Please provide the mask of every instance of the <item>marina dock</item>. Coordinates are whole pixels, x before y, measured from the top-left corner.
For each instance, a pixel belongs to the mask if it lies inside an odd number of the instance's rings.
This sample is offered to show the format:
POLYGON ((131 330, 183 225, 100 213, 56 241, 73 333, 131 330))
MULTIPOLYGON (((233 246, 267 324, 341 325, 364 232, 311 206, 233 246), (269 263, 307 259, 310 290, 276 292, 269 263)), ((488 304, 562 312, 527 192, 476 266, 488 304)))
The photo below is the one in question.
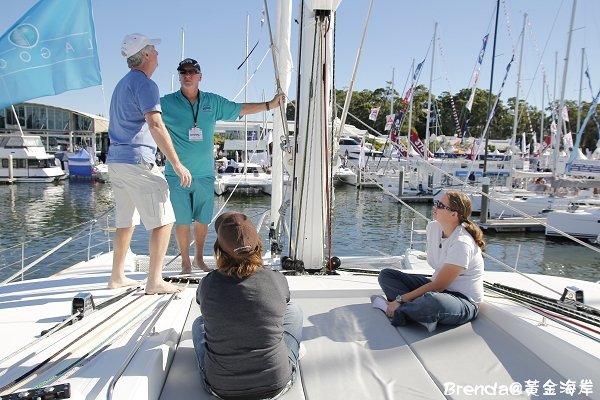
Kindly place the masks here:
MULTIPOLYGON (((503 219, 488 219, 484 224, 479 220, 475 221, 482 230, 488 232, 536 232, 545 231, 545 226, 541 223, 528 218, 505 218, 503 219)), ((547 218, 538 218, 536 219, 546 224, 547 218)))
POLYGON ((420 196, 414 195, 405 195, 401 196, 397 196, 399 199, 407 203, 433 203, 433 196, 431 195, 424 195, 420 196))

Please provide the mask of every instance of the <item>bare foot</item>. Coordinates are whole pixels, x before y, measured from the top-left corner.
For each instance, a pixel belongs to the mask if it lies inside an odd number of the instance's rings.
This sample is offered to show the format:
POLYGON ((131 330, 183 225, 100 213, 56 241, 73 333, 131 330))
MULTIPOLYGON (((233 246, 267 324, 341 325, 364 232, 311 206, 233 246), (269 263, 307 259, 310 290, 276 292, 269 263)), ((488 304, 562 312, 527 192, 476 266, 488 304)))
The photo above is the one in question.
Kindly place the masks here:
POLYGON ((139 281, 125 277, 121 279, 113 279, 111 278, 108 283, 108 288, 111 289, 119 288, 123 287, 139 285, 141 281, 139 281))
POLYGON ((205 272, 210 272, 211 270, 204 262, 203 260, 194 260, 194 267, 198 269, 200 269, 205 272))
POLYGON ((192 272, 192 267, 191 265, 187 266, 183 266, 182 264, 182 267, 181 274, 191 274, 192 272))
POLYGON ((168 282, 163 281, 157 284, 159 285, 152 286, 146 285, 145 293, 149 295, 158 294, 166 294, 177 293, 182 292, 183 288, 172 284, 168 282))

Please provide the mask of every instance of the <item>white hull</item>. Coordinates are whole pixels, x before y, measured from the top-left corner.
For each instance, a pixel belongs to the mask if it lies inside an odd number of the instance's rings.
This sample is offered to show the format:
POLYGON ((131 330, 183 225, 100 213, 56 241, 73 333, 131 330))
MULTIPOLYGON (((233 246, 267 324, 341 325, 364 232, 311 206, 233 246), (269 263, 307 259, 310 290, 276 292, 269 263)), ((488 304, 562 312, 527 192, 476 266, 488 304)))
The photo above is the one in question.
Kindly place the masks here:
POLYGON ((106 164, 97 164, 94 168, 93 172, 93 176, 95 180, 105 183, 109 181, 108 165, 106 164))
POLYGON ((17 182, 37 182, 46 183, 65 179, 67 176, 63 170, 57 165, 54 156, 47 153, 39 136, 31 136, 8 135, 4 136, 0 136, 0 179, 10 179, 11 177, 17 182), (13 167, 9 168, 9 159, 12 160, 13 167))
POLYGON ((356 186, 358 181, 356 173, 349 168, 339 167, 335 173, 333 179, 334 179, 334 183, 337 182, 351 185, 356 186))
POLYGON ((238 173, 228 174, 224 173, 216 176, 214 184, 214 190, 217 195, 222 195, 234 189, 250 189, 267 194, 271 194, 272 182, 271 175, 266 173, 247 173, 249 174, 238 173))
POLYGON ((562 236, 556 229, 580 239, 598 240, 600 237, 600 208, 583 208, 570 211, 563 210, 559 211, 554 211, 547 213, 547 222, 549 226, 545 231, 546 236, 553 236, 557 237, 562 236))

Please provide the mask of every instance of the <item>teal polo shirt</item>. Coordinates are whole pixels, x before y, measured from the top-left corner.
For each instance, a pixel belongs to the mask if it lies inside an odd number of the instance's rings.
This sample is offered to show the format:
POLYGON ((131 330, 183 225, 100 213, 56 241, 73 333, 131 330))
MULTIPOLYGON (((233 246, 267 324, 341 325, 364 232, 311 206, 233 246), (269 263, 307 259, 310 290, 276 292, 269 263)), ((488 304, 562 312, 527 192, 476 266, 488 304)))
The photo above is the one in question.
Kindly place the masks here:
MULTIPOLYGON (((191 175, 197 177, 214 176, 214 131, 217 120, 235 120, 240 115, 242 104, 233 102, 215 94, 201 91, 199 98, 192 105, 180 91, 164 96, 160 99, 163 120, 171 137, 174 147, 181 162, 190 171, 191 175), (194 125, 194 117, 197 109, 196 125, 202 132, 202 141, 190 141, 189 131, 194 125)), ((165 175, 176 176, 171 164, 167 161, 165 169, 165 175)))

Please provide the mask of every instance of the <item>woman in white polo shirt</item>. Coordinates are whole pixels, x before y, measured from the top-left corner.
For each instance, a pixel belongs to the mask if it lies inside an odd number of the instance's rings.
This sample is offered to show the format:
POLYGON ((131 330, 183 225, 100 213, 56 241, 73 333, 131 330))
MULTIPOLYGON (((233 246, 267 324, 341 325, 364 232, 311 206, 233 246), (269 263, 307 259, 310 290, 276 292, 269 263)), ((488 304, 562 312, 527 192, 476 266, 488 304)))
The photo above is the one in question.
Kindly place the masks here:
POLYGON ((485 247, 482 230, 469 219, 471 212, 471 202, 466 194, 456 191, 448 191, 434 204, 433 219, 427 226, 427 261, 435 271, 431 279, 418 275, 407 274, 396 269, 383 269, 379 275, 379 283, 387 298, 385 302, 380 297, 379 306, 391 320, 392 325, 398 326, 405 325, 409 319, 419 322, 431 332, 436 328, 437 324, 458 325, 468 322, 477 316, 480 303, 483 299, 483 276, 484 266, 482 251, 485 247))

